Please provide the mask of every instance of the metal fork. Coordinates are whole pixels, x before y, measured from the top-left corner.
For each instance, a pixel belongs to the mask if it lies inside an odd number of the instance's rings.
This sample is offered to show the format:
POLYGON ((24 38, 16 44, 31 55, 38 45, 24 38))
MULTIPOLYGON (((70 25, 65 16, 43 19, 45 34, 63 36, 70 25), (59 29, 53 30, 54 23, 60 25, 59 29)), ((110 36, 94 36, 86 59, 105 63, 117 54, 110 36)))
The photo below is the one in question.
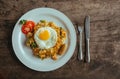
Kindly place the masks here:
POLYGON ((82 47, 82 36, 83 28, 82 30, 81 26, 78 25, 77 28, 78 28, 78 32, 80 36, 79 41, 79 47, 78 54, 78 58, 79 60, 83 60, 83 56, 82 47))

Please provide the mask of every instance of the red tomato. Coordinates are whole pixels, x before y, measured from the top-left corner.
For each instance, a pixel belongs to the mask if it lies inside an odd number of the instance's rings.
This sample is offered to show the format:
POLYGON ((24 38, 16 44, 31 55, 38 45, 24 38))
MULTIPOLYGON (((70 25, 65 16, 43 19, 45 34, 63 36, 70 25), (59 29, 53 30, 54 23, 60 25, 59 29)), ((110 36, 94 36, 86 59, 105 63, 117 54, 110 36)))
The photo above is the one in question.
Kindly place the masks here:
POLYGON ((30 26, 26 25, 23 25, 21 30, 22 30, 23 33, 26 34, 31 31, 31 30, 30 26))
POLYGON ((35 23, 33 21, 28 21, 24 24, 30 27, 32 31, 33 27, 34 29, 35 23))

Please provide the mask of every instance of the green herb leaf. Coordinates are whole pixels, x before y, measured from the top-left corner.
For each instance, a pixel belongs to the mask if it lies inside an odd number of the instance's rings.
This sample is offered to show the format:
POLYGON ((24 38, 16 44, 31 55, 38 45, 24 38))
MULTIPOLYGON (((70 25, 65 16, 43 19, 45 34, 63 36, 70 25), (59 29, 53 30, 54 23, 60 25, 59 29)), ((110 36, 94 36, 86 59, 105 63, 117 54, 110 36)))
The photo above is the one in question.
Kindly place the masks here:
POLYGON ((21 19, 20 24, 22 24, 22 25, 26 23, 27 20, 22 20, 21 19))
POLYGON ((45 22, 47 21, 45 20, 40 20, 40 22, 44 23, 45 22))
POLYGON ((32 48, 36 48, 37 46, 38 45, 34 42, 32 43, 31 43, 30 47, 32 48))

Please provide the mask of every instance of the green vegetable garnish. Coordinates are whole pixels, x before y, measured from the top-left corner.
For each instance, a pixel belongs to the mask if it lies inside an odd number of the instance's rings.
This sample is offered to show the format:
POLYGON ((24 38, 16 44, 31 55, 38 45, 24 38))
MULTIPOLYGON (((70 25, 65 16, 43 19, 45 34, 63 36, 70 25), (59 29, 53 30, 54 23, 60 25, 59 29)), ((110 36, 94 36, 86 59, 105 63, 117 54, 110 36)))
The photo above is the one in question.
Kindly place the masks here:
POLYGON ((44 23, 45 22, 47 21, 45 20, 40 20, 40 22, 44 23))
POLYGON ((38 45, 34 42, 30 44, 31 49, 32 48, 36 48, 37 46, 38 45))
POLYGON ((22 24, 22 25, 26 23, 27 20, 22 20, 21 19, 20 24, 22 24))

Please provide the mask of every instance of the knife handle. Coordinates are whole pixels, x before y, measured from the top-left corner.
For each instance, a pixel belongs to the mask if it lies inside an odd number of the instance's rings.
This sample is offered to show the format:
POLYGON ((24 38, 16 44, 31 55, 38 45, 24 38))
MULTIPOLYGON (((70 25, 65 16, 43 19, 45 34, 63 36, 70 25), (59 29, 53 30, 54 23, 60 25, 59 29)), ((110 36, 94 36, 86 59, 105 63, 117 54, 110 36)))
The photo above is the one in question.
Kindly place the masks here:
POLYGON ((89 43, 89 39, 86 39, 86 60, 89 64, 90 60, 90 56, 89 43))

